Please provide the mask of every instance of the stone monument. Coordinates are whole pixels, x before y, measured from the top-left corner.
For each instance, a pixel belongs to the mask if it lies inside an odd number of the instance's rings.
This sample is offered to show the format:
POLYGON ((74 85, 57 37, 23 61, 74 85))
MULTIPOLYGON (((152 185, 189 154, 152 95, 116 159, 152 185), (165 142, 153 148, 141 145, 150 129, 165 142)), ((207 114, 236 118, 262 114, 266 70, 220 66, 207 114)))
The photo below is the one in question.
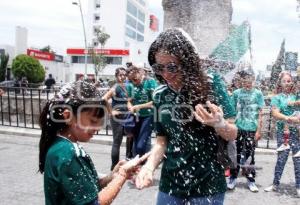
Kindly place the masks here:
POLYGON ((183 28, 186 32, 190 34, 195 43, 198 48, 199 53, 201 57, 207 57, 218 44, 226 38, 229 33, 231 24, 232 14, 232 4, 231 0, 166 0, 162 0, 162 3, 164 11, 164 29, 175 27, 179 27, 183 28))

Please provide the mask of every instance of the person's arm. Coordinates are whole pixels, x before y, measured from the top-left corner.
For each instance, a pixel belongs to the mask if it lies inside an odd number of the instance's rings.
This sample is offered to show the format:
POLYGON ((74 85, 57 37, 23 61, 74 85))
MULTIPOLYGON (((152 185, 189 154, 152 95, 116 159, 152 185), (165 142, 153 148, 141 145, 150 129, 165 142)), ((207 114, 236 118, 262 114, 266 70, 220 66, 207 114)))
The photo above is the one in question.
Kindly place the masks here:
POLYGON ((156 168, 157 168, 164 158, 167 145, 167 141, 166 137, 162 136, 157 136, 156 143, 152 149, 150 153, 150 155, 147 161, 143 167, 141 169, 136 178, 136 186, 139 190, 140 189, 150 186, 153 182, 153 175, 156 168))
MULTIPOLYGON (((139 158, 138 156, 131 160, 125 163, 121 162, 118 163, 112 172, 108 177, 102 180, 106 180, 107 186, 102 189, 98 194, 98 200, 99 204, 103 205, 107 205, 111 204, 121 189, 123 185, 128 178, 138 165, 145 161, 149 156, 150 154, 148 153, 139 158), (107 182, 110 180, 109 184, 107 182)), ((100 180, 100 185, 104 185, 104 182, 100 180)))
POLYGON ((285 121, 289 123, 299 123, 299 119, 296 117, 284 115, 285 114, 280 113, 280 110, 278 108, 274 107, 272 107, 272 115, 275 119, 285 121))
POLYGON ((228 141, 231 140, 235 140, 237 136, 237 128, 235 124, 233 123, 231 123, 227 121, 225 121, 224 127, 218 127, 216 128, 215 126, 215 129, 218 135, 222 137, 224 139, 228 141))
POLYGON ((258 120, 257 129, 255 134, 255 138, 256 140, 260 140, 261 138, 262 120, 262 109, 265 105, 264 97, 262 92, 259 90, 258 89, 257 102, 259 107, 259 111, 258 120))
POLYGON ((257 129, 255 134, 255 138, 256 140, 260 140, 261 139, 261 135, 262 123, 262 109, 259 110, 258 122, 257 129))
POLYGON ((115 87, 113 87, 107 92, 106 92, 102 98, 106 103, 107 105, 107 109, 109 114, 111 115, 112 113, 112 108, 110 103, 108 102, 110 98, 111 99, 112 98, 115 92, 115 87))
POLYGON ((107 101, 112 98, 115 92, 115 87, 111 87, 113 88, 109 89, 109 91, 105 93, 103 97, 102 98, 103 100, 107 101))
POLYGON ((98 200, 99 204, 103 205, 107 205, 111 204, 121 189, 123 185, 127 179, 127 174, 125 170, 121 168, 120 168, 119 172, 116 175, 108 184, 104 189, 99 192, 98 196, 98 200))
POLYGON ((148 108, 152 108, 153 106, 153 101, 152 101, 145 103, 132 106, 131 107, 130 111, 133 112, 135 112, 142 109, 148 108))

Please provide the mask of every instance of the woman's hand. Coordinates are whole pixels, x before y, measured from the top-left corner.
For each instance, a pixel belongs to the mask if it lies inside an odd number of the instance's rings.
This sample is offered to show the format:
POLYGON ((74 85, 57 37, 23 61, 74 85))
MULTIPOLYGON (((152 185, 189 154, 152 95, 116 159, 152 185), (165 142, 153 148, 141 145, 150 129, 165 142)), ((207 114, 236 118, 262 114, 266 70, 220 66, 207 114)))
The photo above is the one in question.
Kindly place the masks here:
POLYGON ((300 119, 296 116, 289 116, 291 117, 287 117, 286 120, 288 123, 295 124, 299 124, 300 123, 300 119))
POLYGON ((139 172, 135 180, 135 184, 138 189, 143 189, 143 188, 151 186, 153 183, 153 178, 154 170, 153 170, 149 168, 145 165, 144 165, 139 172))
POLYGON ((226 127, 224 126, 226 126, 225 121, 225 120, 223 117, 223 113, 222 109, 214 104, 213 104, 208 101, 207 100, 206 107, 210 109, 209 110, 208 112, 204 107, 204 105, 200 104, 196 105, 194 115, 197 120, 203 124, 216 128, 226 127))
POLYGON ((111 114, 112 116, 116 116, 120 114, 121 114, 121 112, 117 110, 112 110, 111 114))
POLYGON ((128 105, 128 111, 132 113, 136 112, 135 111, 135 106, 131 105, 128 105))
POLYGON ((288 103, 288 106, 299 106, 300 105, 300 101, 299 100, 297 101, 288 101, 287 105, 288 103))
POLYGON ((135 105, 130 107, 129 106, 129 110, 132 114, 133 113, 139 110, 139 108, 140 110, 139 105, 135 105))
POLYGON ((140 164, 144 162, 149 157, 150 153, 151 152, 147 153, 141 157, 140 157, 137 155, 134 159, 127 161, 120 161, 115 167, 113 171, 113 173, 115 172, 120 173, 120 171, 122 176, 125 172, 127 178, 128 178, 135 173, 137 169, 139 169, 140 164))

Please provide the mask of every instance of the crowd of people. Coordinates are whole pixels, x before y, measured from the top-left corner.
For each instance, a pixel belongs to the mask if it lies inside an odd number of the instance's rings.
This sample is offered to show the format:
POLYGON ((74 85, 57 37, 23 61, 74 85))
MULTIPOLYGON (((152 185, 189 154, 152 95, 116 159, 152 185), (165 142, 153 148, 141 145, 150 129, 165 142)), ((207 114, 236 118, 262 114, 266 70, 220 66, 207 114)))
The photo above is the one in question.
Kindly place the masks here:
MULTIPOLYGON (((155 78, 150 77, 145 69, 130 62, 126 67, 117 68, 115 74, 115 84, 102 96, 95 85, 84 81, 77 81, 61 88, 60 92, 46 104, 40 118, 40 124, 42 131, 39 148, 39 171, 44 174, 44 188, 46 204, 110 204, 116 196, 127 179, 131 179, 139 190, 152 185, 155 171, 161 163, 162 165, 156 205, 183 205, 188 204, 195 205, 206 204, 223 205, 226 191, 235 189, 240 168, 247 179, 249 190, 253 192, 259 191, 255 181, 255 149, 257 142, 261 137, 262 119, 261 111, 265 104, 263 92, 253 86, 255 78, 251 72, 241 71, 232 86, 227 87, 221 76, 213 68, 213 62, 209 64, 198 56, 197 49, 189 36, 181 29, 174 28, 163 31, 150 46, 148 56, 149 63, 152 68, 155 78), (104 177, 98 175, 90 157, 78 142, 88 142, 103 124, 107 114, 110 118, 113 135, 113 141, 111 153, 111 173, 104 177), (126 136, 126 160, 120 160, 120 147, 124 136, 126 136), (151 148, 151 134, 156 133, 156 143, 151 148), (234 154, 225 159, 227 148, 233 150, 234 154), (225 176, 226 169, 230 170, 228 180, 225 176)), ((276 94, 271 100, 272 116, 278 121, 276 131, 278 151, 273 184, 264 191, 276 191, 280 184, 280 179, 291 148, 295 170, 296 192, 300 198, 300 150, 299 133, 300 117, 299 113, 300 98, 289 74, 283 72, 278 79, 276 94)))

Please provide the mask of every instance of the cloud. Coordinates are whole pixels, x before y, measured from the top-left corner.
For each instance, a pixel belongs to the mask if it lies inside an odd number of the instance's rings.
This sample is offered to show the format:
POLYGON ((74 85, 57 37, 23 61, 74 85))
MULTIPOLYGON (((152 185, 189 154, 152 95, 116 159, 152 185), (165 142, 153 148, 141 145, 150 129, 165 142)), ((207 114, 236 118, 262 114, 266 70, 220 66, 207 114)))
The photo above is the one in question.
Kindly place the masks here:
MULTIPOLYGON (((73 46, 84 46, 83 39, 82 28, 79 9, 77 6, 73 5, 71 0, 29 0, 11 0, 9 1, 0 1, 0 6, 1 10, 0 15, 0 44, 9 44, 14 45, 15 37, 14 38, 15 31, 15 27, 19 25, 28 29, 28 46, 40 47, 48 44, 52 47, 57 47, 61 52, 65 53, 64 49, 66 45, 73 46)), ((82 5, 84 10, 86 10, 86 5, 82 5)))
POLYGON ((261 70, 264 70, 267 64, 270 64, 275 61, 280 48, 281 41, 285 38, 286 40, 286 50, 300 53, 300 38, 296 36, 300 36, 299 21, 296 10, 297 4, 296 0, 289 1, 283 0, 277 0, 275 4, 273 0, 233 0, 233 23, 239 24, 246 19, 250 21, 252 33, 252 43, 254 62, 254 68, 261 70))

